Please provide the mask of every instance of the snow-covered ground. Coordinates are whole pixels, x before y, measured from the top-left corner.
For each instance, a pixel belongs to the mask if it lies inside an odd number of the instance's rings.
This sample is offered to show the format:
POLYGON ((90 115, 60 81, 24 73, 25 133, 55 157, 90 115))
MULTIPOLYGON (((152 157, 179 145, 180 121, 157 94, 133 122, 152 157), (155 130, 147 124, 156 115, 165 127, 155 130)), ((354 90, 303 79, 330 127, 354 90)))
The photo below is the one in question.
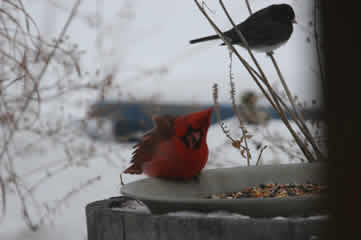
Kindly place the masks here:
MULTIPOLYGON (((111 99, 149 99, 165 102, 212 103, 212 85, 218 82, 220 89, 220 102, 229 102, 229 88, 227 79, 229 59, 227 49, 219 46, 219 42, 211 42, 193 46, 187 43, 190 39, 213 33, 212 29, 200 13, 192 0, 187 1, 105 0, 82 1, 78 17, 73 20, 68 32, 70 40, 86 51, 82 59, 82 72, 89 72, 74 80, 84 83, 97 80, 113 73, 113 89, 107 89, 105 97, 111 99)), ((35 224, 39 221, 44 222, 37 231, 31 231, 25 223, 20 201, 13 189, 8 189, 6 216, 0 223, 0 239, 13 240, 23 240, 64 239, 73 240, 86 239, 85 205, 90 202, 118 195, 120 190, 119 175, 129 162, 132 150, 132 144, 120 144, 90 140, 73 122, 84 118, 90 104, 97 100, 99 92, 88 89, 73 92, 43 105, 40 124, 52 124, 55 119, 60 119, 63 127, 58 138, 52 141, 25 134, 15 138, 17 147, 21 148, 30 142, 34 143, 31 149, 18 155, 14 162, 17 170, 26 182, 27 186, 37 186, 27 201, 30 218, 35 224), (72 163, 67 152, 63 150, 65 145, 70 145, 73 156, 88 156, 86 160, 73 159, 72 163)), ((288 1, 295 9, 298 22, 290 41, 276 52, 276 56, 293 93, 301 99, 319 99, 318 92, 317 70, 313 42, 307 43, 306 38, 311 36, 312 30, 308 24, 312 16, 311 7, 303 1, 288 1)), ((26 2, 44 37, 58 36, 74 1, 68 0, 30 0, 26 2)), ((218 126, 214 125, 209 129, 208 144, 211 152, 207 168, 225 167, 246 165, 246 160, 240 157, 239 152, 231 146, 218 126)), ((249 127, 250 134, 254 135, 253 140, 257 140, 266 146, 275 139, 266 139, 270 132, 276 133, 287 139, 291 138, 281 122, 271 121, 266 129, 249 127)), ((240 65, 234 61, 234 73, 237 90, 258 89, 240 65)), ((268 148, 263 154, 263 164, 287 163, 298 159, 291 160, 287 154, 268 148)), ((240 1, 225 1, 235 19, 243 20, 248 14, 245 5, 240 1)), ((221 27, 227 30, 230 26, 216 1, 207 1, 209 7, 216 12, 212 16, 221 27)), ((258 59, 265 68, 271 79, 277 80, 276 74, 265 54, 257 54, 258 59)), ((253 9, 258 9, 279 1, 259 0, 254 2, 253 9)), ((232 119, 226 122, 233 134, 239 134, 236 120, 232 119)), ((125 183, 145 177, 123 175, 125 183)), ((293 152, 298 151, 297 147, 288 140, 284 144, 293 152)), ((253 144, 252 152, 256 161, 258 153, 253 144)), ((51 72, 47 76, 47 81, 53 81, 51 72)), ((246 51, 240 50, 241 54, 246 55, 246 51)))

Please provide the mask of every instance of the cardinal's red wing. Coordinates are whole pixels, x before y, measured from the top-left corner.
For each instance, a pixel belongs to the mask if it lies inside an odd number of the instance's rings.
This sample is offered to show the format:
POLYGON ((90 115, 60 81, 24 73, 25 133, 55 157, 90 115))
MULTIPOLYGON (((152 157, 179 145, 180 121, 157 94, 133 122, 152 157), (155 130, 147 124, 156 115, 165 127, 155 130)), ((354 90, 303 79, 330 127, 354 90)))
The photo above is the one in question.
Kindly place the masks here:
POLYGON ((143 138, 140 143, 136 144, 133 148, 135 149, 132 154, 132 158, 131 161, 132 165, 124 171, 124 173, 137 174, 141 174, 143 171, 142 166, 146 161, 151 161, 153 157, 159 143, 169 140, 174 134, 174 118, 170 116, 165 116, 161 117, 153 117, 156 126, 152 130, 145 134, 143 138))

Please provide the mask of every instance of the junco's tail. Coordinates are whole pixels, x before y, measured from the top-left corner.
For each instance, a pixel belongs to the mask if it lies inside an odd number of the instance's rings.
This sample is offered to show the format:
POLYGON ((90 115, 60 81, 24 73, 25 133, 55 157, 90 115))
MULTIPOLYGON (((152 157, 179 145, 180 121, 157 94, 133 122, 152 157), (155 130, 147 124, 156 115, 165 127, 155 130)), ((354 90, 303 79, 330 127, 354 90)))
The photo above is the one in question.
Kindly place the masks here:
POLYGON ((217 35, 210 35, 212 36, 201 37, 203 38, 194 39, 190 41, 190 44, 192 44, 200 42, 212 40, 219 39, 219 36, 217 35))

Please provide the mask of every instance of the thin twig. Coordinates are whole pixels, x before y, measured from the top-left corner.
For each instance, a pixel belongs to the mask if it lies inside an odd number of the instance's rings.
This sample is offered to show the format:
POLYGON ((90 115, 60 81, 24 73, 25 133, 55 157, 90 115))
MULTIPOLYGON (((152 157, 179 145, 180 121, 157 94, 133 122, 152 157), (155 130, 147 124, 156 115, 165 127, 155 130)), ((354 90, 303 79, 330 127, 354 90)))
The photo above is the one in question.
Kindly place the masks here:
POLYGON ((255 75, 260 79, 262 79, 262 77, 255 69, 250 66, 246 60, 242 57, 240 55, 238 52, 224 35, 218 27, 206 12, 202 6, 201 6, 197 0, 194 0, 194 1, 199 9, 206 18, 217 34, 232 51, 233 52, 237 55, 238 59, 240 60, 252 77, 256 78, 255 75))
POLYGON ((230 60, 229 69, 230 92, 230 95, 233 109, 235 112, 239 122, 242 133, 242 138, 245 144, 245 148, 244 149, 246 152, 247 161, 247 165, 250 166, 250 159, 251 155, 249 151, 247 137, 247 132, 244 126, 243 120, 240 113, 239 108, 236 103, 235 97, 236 95, 234 83, 233 79, 232 68, 232 52, 233 51, 229 50, 229 56, 230 60))
POLYGON ((314 18, 314 29, 315 43, 317 54, 318 62, 319 66, 320 76, 323 83, 325 80, 325 76, 324 72, 323 63, 321 55, 321 43, 319 38, 318 27, 318 22, 320 11, 321 11, 320 6, 320 0, 314 0, 314 14, 313 12, 314 18))
POLYGON ((294 101, 294 98, 291 93, 279 67, 276 60, 275 61, 274 54, 269 52, 268 56, 270 57, 279 77, 282 85, 285 91, 289 101, 291 104, 294 112, 296 116, 295 122, 301 124, 300 129, 303 133, 304 135, 310 143, 313 148, 319 159, 320 160, 324 158, 318 147, 314 141, 314 140, 307 126, 304 122, 304 118, 300 112, 298 110, 294 101))
POLYGON ((35 224, 31 219, 28 210, 25 197, 20 189, 20 186, 16 183, 18 182, 14 181, 14 184, 17 195, 20 200, 21 205, 22 209, 22 213, 25 221, 27 225, 32 231, 36 231, 38 229, 39 225, 40 224, 35 224))
POLYGON ((245 0, 247 7, 248 10, 250 15, 252 15, 252 10, 250 4, 249 5, 249 0, 245 0))
MULTIPOLYGON (((285 104, 283 104, 284 106, 290 114, 293 119, 297 124, 301 131, 303 130, 303 132, 314 148, 314 149, 319 156, 323 156, 315 145, 312 136, 309 131, 307 127, 304 123, 304 118, 301 118, 301 116, 298 112, 293 101, 293 99, 288 88, 286 83, 285 82, 281 72, 273 56, 273 54, 270 54, 271 58, 279 76, 288 96, 292 105, 296 112, 295 113, 300 120, 300 121, 298 122, 296 117, 294 117, 292 112, 287 108, 285 104), (300 122, 300 123, 303 126, 299 126, 299 123, 300 122)), ((248 0, 245 0, 248 10, 250 15, 252 15, 252 11, 248 0)), ((317 30, 315 33, 315 38, 317 35, 317 30)), ((319 0, 315 0, 315 4, 316 5, 317 4, 316 2, 319 0)), ((316 13, 314 14, 315 18, 316 18, 316 13)), ((316 8, 316 7, 315 5, 315 10, 316 8)))
POLYGON ((225 6, 222 0, 219 0, 219 2, 228 19, 231 23, 233 27, 242 41, 253 61, 260 73, 262 77, 263 78, 260 78, 266 86, 269 91, 270 91, 272 98, 271 98, 258 81, 253 77, 257 84, 261 89, 262 92, 266 97, 273 107, 282 118, 284 121, 288 121, 278 102, 279 97, 278 99, 277 95, 270 85, 268 80, 263 70, 249 47, 247 42, 245 38, 232 19, 225 6))
POLYGON ((257 66, 261 74, 257 73, 253 68, 250 68, 248 63, 241 57, 236 49, 232 45, 219 29, 200 5, 197 0, 194 0, 199 9, 203 14, 211 25, 215 30, 219 36, 229 48, 233 51, 255 81, 257 85, 276 111, 278 112, 282 120, 285 124, 294 138, 298 145, 309 161, 313 161, 315 160, 313 156, 293 129, 288 120, 278 101, 280 98, 275 92, 270 85, 257 61, 250 50, 247 43, 242 34, 237 28, 228 13, 222 1, 219 1, 222 7, 237 33, 242 40, 253 60, 257 66), (267 88, 270 92, 272 99, 266 91, 258 80, 259 79, 265 84, 267 88))
POLYGON ((226 127, 226 125, 222 122, 220 114, 218 99, 218 86, 219 85, 215 84, 213 86, 213 96, 215 112, 216 119, 220 127, 228 139, 229 138, 232 142, 233 143, 237 141, 230 136, 229 131, 226 127))
POLYGON ((121 186, 124 186, 125 185, 122 177, 122 172, 120 175, 120 182, 121 186))
MULTIPOLYGON (((86 182, 79 184, 79 186, 78 187, 73 189, 64 195, 60 200, 56 201, 55 205, 50 209, 50 210, 54 212, 58 209, 63 205, 76 194, 80 192, 82 190, 88 187, 96 182, 101 180, 101 176, 97 176, 87 180, 86 182)), ((40 219, 39 222, 41 223, 45 221, 46 215, 43 215, 40 219)))
MULTIPOLYGON (((69 17, 68 18, 60 34, 57 42, 54 47, 52 51, 49 55, 47 63, 45 64, 40 72, 36 81, 34 82, 34 86, 32 91, 24 105, 21 109, 19 115, 14 122, 14 125, 17 126, 20 121, 25 113, 26 110, 30 104, 32 95, 36 93, 37 93, 37 89, 39 85, 39 83, 43 77, 46 71, 51 60, 55 54, 57 48, 58 48, 60 41, 64 36, 68 29, 68 28, 78 9, 82 0, 77 0, 73 7, 69 17)), ((3 159, 5 153, 15 134, 15 129, 13 128, 5 142, 3 146, 3 148, 0 154, 0 160, 3 159)))
POLYGON ((2 205, 2 213, 0 217, 0 225, 1 223, 5 217, 6 213, 6 202, 7 204, 6 195, 6 190, 5 183, 3 179, 0 174, 0 185, 2 205))
MULTIPOLYGON (((305 136, 309 141, 313 147, 316 153, 319 157, 322 157, 322 154, 318 149, 313 140, 312 136, 309 131, 307 127, 304 123, 304 119, 300 113, 298 111, 293 100, 293 98, 285 81, 276 61, 273 55, 273 52, 269 52, 271 53, 266 54, 270 56, 275 67, 282 84, 291 103, 293 108, 296 115, 296 117, 294 117, 291 111, 287 108, 286 108, 289 113, 298 126, 305 136)), ((252 11, 248 0, 245 0, 246 2, 247 7, 249 11, 250 15, 252 15, 252 11)))
POLYGON ((268 146, 266 145, 262 147, 260 151, 260 153, 257 160, 256 165, 257 166, 259 166, 261 157, 263 152, 268 146))
MULTIPOLYGON (((194 1, 201 12, 202 13, 219 36, 233 53, 235 53, 239 60, 243 65, 254 80, 259 88, 260 88, 262 92, 267 99, 280 115, 282 114, 273 102, 273 101, 269 95, 263 87, 259 80, 264 81, 264 79, 256 70, 251 67, 245 59, 241 57, 241 56, 238 52, 233 46, 225 37, 224 35, 217 26, 214 22, 205 11, 201 5, 199 4, 197 0, 194 0, 194 1)), ((246 45, 248 46, 247 42, 246 45)))
POLYGON ((267 87, 268 91, 269 90, 274 101, 273 105, 271 100, 270 102, 274 108, 279 114, 281 118, 297 142, 299 146, 304 153, 310 161, 314 161, 314 158, 307 148, 293 129, 288 120, 286 116, 284 111, 282 109, 278 100, 279 99, 277 95, 271 86, 257 60, 250 49, 246 40, 243 35, 239 30, 236 25, 233 21, 224 4, 222 0, 218 0, 227 17, 231 23, 233 27, 241 39, 243 43, 246 47, 252 59, 256 65, 260 72, 263 78, 263 81, 267 87))
POLYGON ((70 15, 67 20, 64 26, 63 27, 61 32, 51 52, 48 57, 48 60, 42 69, 38 76, 38 77, 37 81, 40 82, 48 68, 49 64, 54 56, 57 50, 67 31, 74 17, 75 17, 82 0, 77 0, 72 9, 70 15))

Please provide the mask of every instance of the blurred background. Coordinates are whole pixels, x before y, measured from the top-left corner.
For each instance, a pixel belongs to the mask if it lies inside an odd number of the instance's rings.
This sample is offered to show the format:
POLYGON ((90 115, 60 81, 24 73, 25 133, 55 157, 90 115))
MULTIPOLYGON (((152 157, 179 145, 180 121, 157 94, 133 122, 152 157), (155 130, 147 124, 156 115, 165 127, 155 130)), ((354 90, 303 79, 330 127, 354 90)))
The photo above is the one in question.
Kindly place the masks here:
MULTIPOLYGON (((86 239, 85 206, 90 202, 119 195, 120 185, 119 175, 127 166, 131 157, 133 143, 114 135, 114 121, 110 115, 91 116, 93 103, 150 103, 157 108, 158 104, 171 104, 196 107, 213 104, 212 85, 217 82, 219 89, 219 100, 222 105, 230 107, 229 84, 228 80, 230 57, 226 47, 219 46, 220 41, 213 41, 191 46, 188 40, 215 33, 192 1, 100 0, 93 1, 57 0, 6 0, 0 2, 1 29, 0 42, 2 59, 0 93, 1 98, 0 119, 1 138, 0 167, 1 198, 0 239, 86 239)), ((254 11, 275 3, 288 3, 293 6, 298 23, 290 40, 274 54, 291 90, 301 105, 307 108, 322 106, 319 90, 320 82, 314 35, 314 16, 313 1, 290 0, 286 1, 257 0, 250 3, 254 11)), ((252 136, 251 142, 252 164, 256 162, 262 148, 267 147, 262 156, 262 164, 274 164, 304 161, 303 157, 280 120, 271 119, 261 124, 247 124, 247 128, 252 136)), ((207 168, 226 167, 246 165, 246 160, 231 146, 218 125, 214 124, 209 130, 208 143, 211 152, 207 168)), ((250 91, 258 96, 257 105, 266 109, 269 105, 243 67, 233 58, 233 74, 238 99, 250 91)), ((228 30, 231 26, 216 0, 207 0, 206 4, 210 15, 223 30, 228 30)), ((225 0, 225 4, 236 22, 244 21, 249 15, 245 2, 225 0)), ((281 87, 277 74, 268 57, 262 53, 255 54, 276 89, 281 87)), ((239 124, 230 114, 224 121, 235 136, 240 136, 239 124)), ((125 183, 145 177, 123 175, 125 183)), ((136 141, 144 133, 142 129, 132 136, 136 141)), ((309 121, 310 126, 319 131, 319 123, 309 121)), ((249 60, 247 50, 239 49, 240 54, 249 60)))

